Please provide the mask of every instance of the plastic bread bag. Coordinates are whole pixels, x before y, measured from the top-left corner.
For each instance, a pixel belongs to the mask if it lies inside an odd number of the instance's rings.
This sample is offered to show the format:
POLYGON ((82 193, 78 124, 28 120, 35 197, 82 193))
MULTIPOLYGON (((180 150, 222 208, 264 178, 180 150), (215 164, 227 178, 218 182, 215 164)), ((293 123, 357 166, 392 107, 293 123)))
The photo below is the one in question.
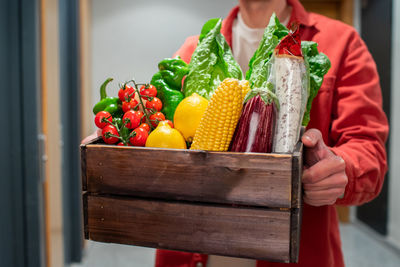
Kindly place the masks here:
POLYGON ((309 76, 302 52, 300 36, 297 29, 282 39, 275 49, 273 56, 273 70, 275 90, 276 96, 279 102, 279 111, 277 117, 275 129, 275 135, 273 141, 273 152, 282 153, 292 153, 296 144, 298 141, 308 97, 309 76))

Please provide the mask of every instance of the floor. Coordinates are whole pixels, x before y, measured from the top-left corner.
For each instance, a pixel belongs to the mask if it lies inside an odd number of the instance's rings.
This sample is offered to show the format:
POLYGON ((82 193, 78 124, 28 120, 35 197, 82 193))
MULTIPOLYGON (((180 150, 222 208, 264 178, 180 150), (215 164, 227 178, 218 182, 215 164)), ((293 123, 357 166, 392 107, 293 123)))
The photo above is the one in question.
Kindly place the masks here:
MULTIPOLYGON (((343 249, 346 265, 348 267, 396 267, 400 266, 400 255, 399 251, 388 245, 378 236, 362 225, 350 224, 342 224, 341 231, 343 249)), ((139 247, 99 243, 89 241, 83 262, 80 264, 74 264, 70 267, 150 267, 154 266, 154 249, 139 247)))

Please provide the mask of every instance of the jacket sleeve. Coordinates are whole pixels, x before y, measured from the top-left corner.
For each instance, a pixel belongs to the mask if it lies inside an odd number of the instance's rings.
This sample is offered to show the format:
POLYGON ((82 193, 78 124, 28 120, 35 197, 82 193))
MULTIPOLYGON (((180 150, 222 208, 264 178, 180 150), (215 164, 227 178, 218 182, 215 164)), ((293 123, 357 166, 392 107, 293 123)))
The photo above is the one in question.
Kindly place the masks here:
POLYGON ((173 57, 180 56, 184 62, 185 61, 188 65, 190 63, 191 57, 194 51, 197 46, 199 36, 191 36, 186 39, 184 43, 179 49, 173 56, 173 57))
POLYGON ((344 50, 341 67, 338 73, 334 98, 333 114, 331 127, 330 138, 333 144, 332 151, 343 158, 346 164, 346 173, 348 177, 348 182, 343 199, 337 199, 336 205, 360 205, 373 199, 380 193, 387 169, 385 145, 389 130, 386 116, 382 108, 382 98, 378 75, 375 63, 366 46, 357 33, 354 31, 347 46, 344 50))

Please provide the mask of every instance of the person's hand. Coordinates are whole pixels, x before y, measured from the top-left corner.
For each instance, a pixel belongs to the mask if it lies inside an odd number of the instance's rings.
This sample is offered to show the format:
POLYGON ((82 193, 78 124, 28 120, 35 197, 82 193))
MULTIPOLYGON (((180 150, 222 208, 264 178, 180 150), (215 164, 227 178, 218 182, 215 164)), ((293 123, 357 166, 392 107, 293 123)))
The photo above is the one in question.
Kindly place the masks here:
POLYGON ((334 154, 324 143, 321 132, 316 129, 310 129, 303 134, 302 139, 305 149, 305 156, 304 160, 305 168, 303 172, 302 180, 304 191, 304 202, 310 205, 315 206, 331 205, 335 203, 338 198, 343 196, 348 182, 348 178, 345 172, 345 161, 340 157, 334 154))
POLYGON ((97 129, 95 132, 88 136, 84 138, 81 142, 81 144, 89 143, 92 140, 98 137, 99 135, 100 137, 102 133, 102 129, 97 129))

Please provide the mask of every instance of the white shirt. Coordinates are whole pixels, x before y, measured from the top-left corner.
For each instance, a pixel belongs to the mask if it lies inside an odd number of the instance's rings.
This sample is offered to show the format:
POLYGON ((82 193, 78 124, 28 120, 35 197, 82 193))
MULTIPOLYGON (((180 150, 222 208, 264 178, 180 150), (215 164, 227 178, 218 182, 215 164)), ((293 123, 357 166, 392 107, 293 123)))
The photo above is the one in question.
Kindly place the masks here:
MULTIPOLYGON (((234 20, 232 30, 232 39, 233 53, 234 57, 239 64, 244 74, 245 74, 249 67, 248 65, 251 58, 257 49, 264 33, 265 28, 251 28, 245 24, 239 11, 236 19, 234 20)), ((289 22, 290 16, 288 16, 282 24, 285 25, 289 22)))

